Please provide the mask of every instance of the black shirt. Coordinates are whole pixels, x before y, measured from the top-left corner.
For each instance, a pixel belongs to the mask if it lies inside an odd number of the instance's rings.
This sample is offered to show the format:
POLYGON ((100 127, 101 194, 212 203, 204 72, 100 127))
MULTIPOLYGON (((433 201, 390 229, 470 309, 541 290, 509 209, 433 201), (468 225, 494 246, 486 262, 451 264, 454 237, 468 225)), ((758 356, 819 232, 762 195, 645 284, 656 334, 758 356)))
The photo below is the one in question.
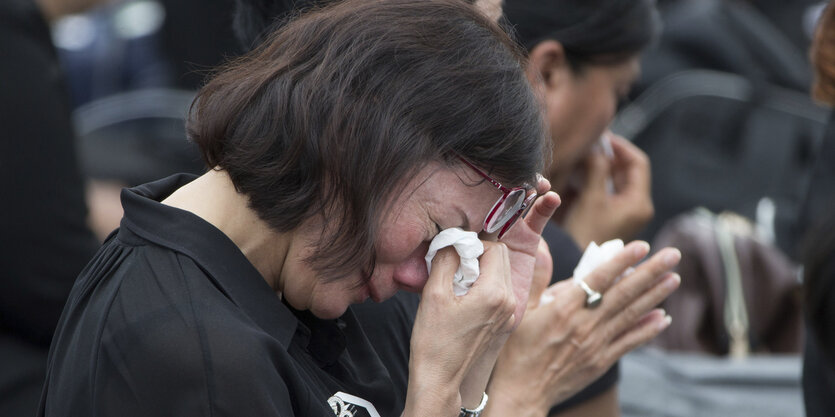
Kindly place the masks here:
MULTIPOLYGON (((369 401, 381 416, 395 415, 391 379, 349 310, 339 320, 320 320, 305 312, 294 311, 283 303, 229 237, 194 214, 158 203, 195 177, 181 174, 122 192, 122 202, 125 212, 119 231, 111 235, 75 283, 53 339, 39 415, 44 416, 306 416, 335 416, 334 410, 369 401)), ((373 415, 366 408, 355 413, 355 417, 373 415)))
MULTIPOLYGON (((400 291, 392 298, 382 303, 375 303, 369 301, 353 308, 366 333, 389 372, 395 387, 396 402, 402 407, 405 402, 405 398, 408 380, 408 365, 411 333, 420 300, 419 295, 400 291)), ((552 283, 571 277, 582 253, 571 237, 558 227, 549 222, 543 234, 549 246, 554 262, 552 283)), ((577 394, 551 409, 551 414, 564 411, 607 391, 618 383, 619 369, 616 363, 602 376, 577 394)))

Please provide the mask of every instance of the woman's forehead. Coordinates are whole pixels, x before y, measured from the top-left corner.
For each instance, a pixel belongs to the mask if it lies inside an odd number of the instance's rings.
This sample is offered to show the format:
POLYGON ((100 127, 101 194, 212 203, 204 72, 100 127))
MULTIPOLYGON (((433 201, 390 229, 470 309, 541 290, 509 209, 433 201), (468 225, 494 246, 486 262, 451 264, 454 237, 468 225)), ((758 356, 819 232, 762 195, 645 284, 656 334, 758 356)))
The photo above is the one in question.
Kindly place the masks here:
POLYGON ((432 216, 444 216, 432 220, 444 222, 443 227, 450 227, 457 226, 468 230, 480 227, 480 223, 500 194, 492 185, 462 164, 457 164, 451 167, 438 165, 423 170, 409 183, 415 188, 404 192, 411 194, 403 203, 416 205, 423 208, 432 216))

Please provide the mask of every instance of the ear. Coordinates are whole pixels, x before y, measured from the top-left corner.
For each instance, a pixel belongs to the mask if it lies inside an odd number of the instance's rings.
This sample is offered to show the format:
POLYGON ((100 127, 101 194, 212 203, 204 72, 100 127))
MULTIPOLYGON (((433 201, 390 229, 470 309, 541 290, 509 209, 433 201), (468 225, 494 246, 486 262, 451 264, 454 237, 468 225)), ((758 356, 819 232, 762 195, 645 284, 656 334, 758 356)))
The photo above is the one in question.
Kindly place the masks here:
POLYGON ((529 60, 526 74, 532 85, 537 86, 541 83, 543 87, 548 90, 559 87, 564 82, 564 78, 570 70, 562 44, 555 40, 546 40, 536 45, 529 53, 529 60))

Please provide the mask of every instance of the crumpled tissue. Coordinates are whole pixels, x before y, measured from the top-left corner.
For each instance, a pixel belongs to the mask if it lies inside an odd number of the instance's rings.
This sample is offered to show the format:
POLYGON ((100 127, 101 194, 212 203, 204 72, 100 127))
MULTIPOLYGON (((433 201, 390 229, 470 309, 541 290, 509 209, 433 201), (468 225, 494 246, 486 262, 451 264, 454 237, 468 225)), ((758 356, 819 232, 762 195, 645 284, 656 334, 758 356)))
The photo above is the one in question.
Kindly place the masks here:
POLYGON ((583 281, 587 275, 599 266, 611 259, 624 248, 624 242, 619 239, 616 239, 605 242, 599 246, 594 242, 590 242, 573 272, 573 278, 574 282, 583 281))
MULTIPOLYGON (((573 272, 573 282, 577 283, 584 280, 586 276, 599 266, 613 258, 619 252, 624 249, 624 242, 619 239, 616 239, 605 242, 599 246, 594 242, 590 243, 584 252, 573 272)), ((540 299, 540 304, 546 304, 553 301, 554 297, 546 291, 542 295, 540 299)))
POLYGON ((453 283, 454 292, 456 296, 461 296, 466 294, 479 275, 479 266, 478 257, 482 255, 484 251, 483 245, 476 232, 465 231, 460 228, 454 227, 442 231, 434 238, 430 244, 429 249, 425 258, 428 272, 431 273, 432 261, 439 250, 449 246, 453 246, 460 258, 460 262, 459 267, 454 276, 453 283))

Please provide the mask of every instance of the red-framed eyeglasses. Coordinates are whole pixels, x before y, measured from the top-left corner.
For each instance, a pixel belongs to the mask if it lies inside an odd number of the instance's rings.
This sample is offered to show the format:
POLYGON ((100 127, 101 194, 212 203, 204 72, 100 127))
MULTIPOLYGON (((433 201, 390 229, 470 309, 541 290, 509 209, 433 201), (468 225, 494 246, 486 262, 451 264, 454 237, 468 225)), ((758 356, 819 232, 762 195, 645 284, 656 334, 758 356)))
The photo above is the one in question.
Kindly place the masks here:
POLYGON ((502 195, 497 201, 487 215, 484 222, 483 228, 486 233, 493 233, 498 231, 497 239, 501 239, 504 234, 515 224, 518 219, 524 217, 530 209, 537 196, 535 189, 522 187, 508 188, 503 185, 463 158, 459 157, 460 160, 501 191, 502 195))

